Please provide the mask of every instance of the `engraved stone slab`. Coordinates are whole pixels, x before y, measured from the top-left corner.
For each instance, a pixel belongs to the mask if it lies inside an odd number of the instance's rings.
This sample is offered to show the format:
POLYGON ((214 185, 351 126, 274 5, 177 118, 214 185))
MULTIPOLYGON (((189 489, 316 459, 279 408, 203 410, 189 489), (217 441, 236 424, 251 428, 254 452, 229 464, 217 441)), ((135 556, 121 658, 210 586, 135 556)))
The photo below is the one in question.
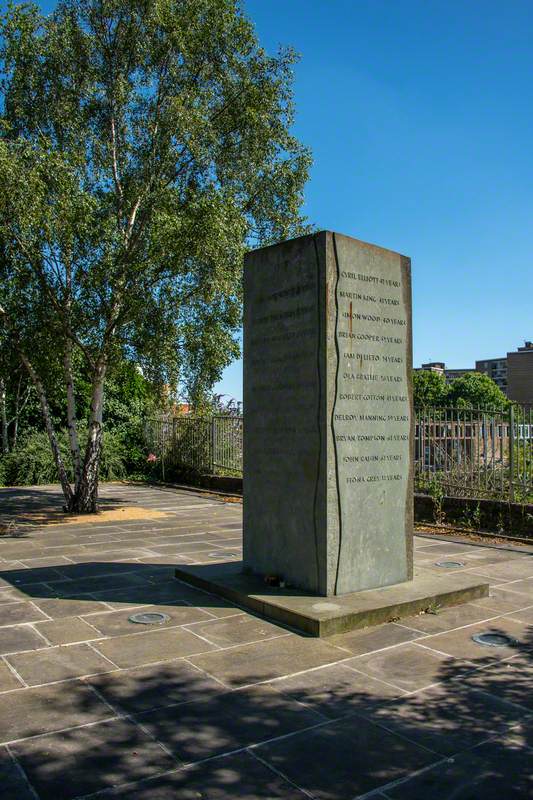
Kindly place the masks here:
POLYGON ((261 575, 275 574, 291 585, 325 597, 400 583, 412 579, 412 476, 411 307, 410 260, 405 256, 335 233, 325 231, 250 252, 246 258, 244 285, 244 558, 246 569, 261 575))

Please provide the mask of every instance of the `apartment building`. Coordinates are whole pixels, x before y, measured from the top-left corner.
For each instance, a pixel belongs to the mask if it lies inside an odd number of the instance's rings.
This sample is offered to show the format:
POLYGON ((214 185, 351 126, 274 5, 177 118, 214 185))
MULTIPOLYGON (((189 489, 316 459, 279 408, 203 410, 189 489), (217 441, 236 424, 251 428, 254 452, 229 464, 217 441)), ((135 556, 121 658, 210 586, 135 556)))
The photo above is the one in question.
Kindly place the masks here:
POLYGON ((519 403, 533 404, 533 342, 527 340, 524 346, 517 349, 517 351, 507 353, 507 396, 512 400, 519 403))
POLYGON ((476 360, 475 368, 457 369, 446 368, 445 362, 429 362, 421 366, 422 370, 432 371, 444 375, 448 383, 463 375, 474 372, 478 372, 488 375, 498 386, 505 395, 517 403, 533 404, 533 342, 527 340, 523 347, 519 347, 516 351, 507 353, 506 357, 492 358, 480 360, 476 360))
POLYGON ((446 367, 444 362, 429 362, 425 364, 422 364, 420 370, 425 371, 429 371, 444 375, 447 383, 450 383, 457 378, 469 373, 475 372, 476 370, 471 368, 459 369, 461 368, 450 369, 446 367))
POLYGON ((507 395, 507 358, 492 358, 494 359, 476 360, 476 371, 486 374, 497 384, 503 393, 507 395))

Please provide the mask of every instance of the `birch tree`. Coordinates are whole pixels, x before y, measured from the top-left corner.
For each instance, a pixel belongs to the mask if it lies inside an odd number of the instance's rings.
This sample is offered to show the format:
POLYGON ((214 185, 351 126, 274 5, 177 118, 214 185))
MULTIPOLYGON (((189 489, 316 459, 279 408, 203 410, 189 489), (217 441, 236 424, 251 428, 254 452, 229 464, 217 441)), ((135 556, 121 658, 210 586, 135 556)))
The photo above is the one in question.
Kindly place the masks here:
POLYGON ((63 0, 47 18, 34 5, 11 6, 2 22, 1 83, 3 102, 0 124, 0 236, 3 246, 0 268, 0 320, 38 396, 68 511, 96 511, 105 381, 111 365, 123 353, 171 384, 179 379, 194 391, 206 390, 238 351, 235 335, 240 323, 242 257, 247 246, 272 242, 306 230, 299 210, 310 161, 309 153, 292 135, 293 110, 291 92, 294 54, 289 48, 269 57, 259 45, 253 29, 235 0, 63 0), (60 363, 74 479, 70 484, 59 449, 47 395, 46 368, 60 363), (82 355, 90 375, 91 396, 86 449, 80 452, 73 359, 82 355))

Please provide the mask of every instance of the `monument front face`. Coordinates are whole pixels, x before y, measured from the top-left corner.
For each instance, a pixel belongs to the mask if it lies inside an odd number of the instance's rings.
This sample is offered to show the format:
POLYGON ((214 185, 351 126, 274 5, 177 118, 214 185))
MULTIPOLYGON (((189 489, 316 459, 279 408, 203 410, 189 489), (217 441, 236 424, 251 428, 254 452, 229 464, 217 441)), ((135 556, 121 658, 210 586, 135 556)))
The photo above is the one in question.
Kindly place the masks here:
POLYGON ((323 595, 334 595, 398 583, 412 578, 412 478, 411 313, 410 260, 404 256, 337 234, 322 232, 249 253, 245 267, 244 363, 244 561, 253 572, 278 575, 289 584, 323 595))

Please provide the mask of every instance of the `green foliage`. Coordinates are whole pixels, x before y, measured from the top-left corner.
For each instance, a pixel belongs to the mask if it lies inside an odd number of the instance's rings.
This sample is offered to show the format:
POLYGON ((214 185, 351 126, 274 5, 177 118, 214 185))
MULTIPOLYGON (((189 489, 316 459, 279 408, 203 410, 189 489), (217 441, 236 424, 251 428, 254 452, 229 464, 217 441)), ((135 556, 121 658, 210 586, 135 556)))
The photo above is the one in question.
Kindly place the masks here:
POLYGON ((40 411, 35 394, 10 339, 2 328, 0 320, 0 452, 9 452, 15 444, 22 427, 27 427, 29 421, 33 422, 40 417, 40 411), (3 423, 5 419, 5 430, 3 423))
MULTIPOLYGON (((105 380, 113 382, 113 366, 125 359, 139 365, 146 380, 201 403, 239 350, 237 335, 241 320, 243 254, 250 246, 271 243, 309 230, 300 210, 311 161, 309 151, 293 137, 292 69, 297 56, 288 48, 271 57, 261 47, 237 0, 61 0, 51 14, 44 17, 32 3, 9 6, 0 31, 0 82, 3 100, 0 122, 0 320, 21 359, 24 353, 49 400, 51 422, 65 424, 65 390, 54 408, 58 384, 72 385, 65 361, 70 359, 79 419, 87 419, 91 445, 80 471, 81 503, 90 501, 100 442, 102 388, 105 380)), ((103 416, 121 429, 136 426, 129 413, 139 398, 124 406, 121 395, 110 390, 103 416)), ((69 503, 69 486, 62 482, 69 503)))
MULTIPOLYGON (((57 472, 46 433, 42 431, 33 431, 22 440, 17 448, 6 456, 0 459, 0 485, 30 485, 49 484, 57 481, 57 472)), ((123 440, 118 432, 104 431, 102 454, 100 466, 100 478, 105 481, 123 479, 126 475, 127 451, 123 440)), ((66 432, 61 431, 58 440, 63 456, 68 464, 69 447, 66 432)), ((88 431, 82 430, 80 434, 81 446, 85 445, 88 431)), ((68 478, 73 481, 72 467, 68 478)))
POLYGON ((197 399, 207 392, 239 350, 234 336, 240 324, 242 259, 246 246, 275 241, 307 230, 299 212, 310 163, 309 153, 289 132, 293 119, 291 84, 295 53, 288 48, 271 57, 259 47, 253 28, 234 0, 102 0, 65 0, 46 18, 32 4, 12 7, 5 15, 3 29, 3 87, 5 100, 0 142, 0 177, 3 189, 0 205, 0 234, 5 242, 6 276, 11 291, 3 298, 23 339, 36 333, 35 320, 59 342, 66 334, 94 362, 103 350, 109 360, 125 347, 147 374, 169 383, 178 377, 189 396, 197 399))
POLYGON ((502 410, 509 406, 509 402, 497 385, 489 376, 476 372, 468 373, 447 384, 443 374, 426 370, 418 370, 413 372, 413 391, 415 408, 438 408, 449 407, 461 409, 502 410))
POLYGON ((481 512, 480 503, 478 502, 473 508, 469 505, 465 505, 464 511, 462 516, 460 522, 464 527, 475 530, 479 530, 481 523, 481 512))
POLYGON ((124 459, 128 474, 141 474, 146 472, 146 447, 144 441, 144 427, 146 419, 151 416, 160 414, 163 401, 160 388, 146 380, 135 364, 123 360, 113 370, 107 381, 104 402, 104 428, 120 437, 124 450, 124 459))
MULTIPOLYGON (((135 442, 142 438, 139 427, 146 416, 159 413, 163 406, 161 387, 147 380, 135 364, 125 359, 118 359, 110 370, 106 384, 103 415, 106 427, 135 442)), ((42 419, 38 396, 28 380, 22 366, 15 357, 9 359, 5 350, 0 347, 0 382, 5 381, 7 402, 7 418, 10 423, 10 443, 12 442, 14 417, 17 401, 21 411, 19 416, 18 435, 23 437, 32 430, 42 430, 42 419)), ((60 373, 53 373, 53 380, 48 380, 47 397, 51 408, 53 420, 58 428, 66 428, 67 422, 65 410, 65 390, 60 373)), ((90 376, 82 359, 77 357, 74 366, 78 415, 82 419, 87 416, 91 394, 90 376)))
POLYGON ((492 410, 508 408, 509 402, 493 380, 485 374, 474 372, 464 375, 454 380, 450 386, 448 398, 449 405, 454 407, 492 410))
POLYGON ((445 405, 448 395, 448 388, 445 378, 443 374, 434 372, 427 370, 417 370, 413 372, 413 390, 414 404, 416 408, 429 407, 437 407, 445 405))
POLYGON ((434 504, 434 520, 437 525, 442 525, 445 521, 446 515, 443 508, 443 503, 445 496, 444 488, 438 475, 434 474, 430 478, 426 488, 427 493, 433 498, 434 504))
POLYGON ((151 400, 155 398, 154 388, 144 378, 137 369, 135 365, 127 362, 122 362, 120 366, 107 380, 103 411, 105 426, 120 433, 125 436, 132 432, 145 417, 151 405, 151 400))
MULTIPOLYGON (((146 473, 146 449, 143 431, 145 419, 162 406, 160 388, 146 380, 135 364, 121 359, 113 368, 107 381, 104 408, 104 419, 105 425, 103 459, 101 466, 101 478, 107 480, 132 474, 141 475, 146 473)), ((48 440, 42 428, 38 398, 34 392, 30 390, 30 396, 19 425, 18 445, 8 457, 0 458, 0 485, 29 484, 33 476, 37 483, 51 483, 57 478, 48 440)), ((64 428, 66 424, 63 402, 64 388, 59 381, 51 387, 49 398, 58 428, 64 428)), ((86 409, 90 401, 90 386, 83 363, 79 362, 77 369, 78 408, 86 409)), ((59 435, 61 453, 68 464, 69 450, 65 432, 59 435)), ((83 450, 86 442, 86 432, 82 426, 80 433, 80 443, 83 450)), ((70 466, 68 475, 72 476, 72 470, 70 466)), ((15 377, 21 374, 19 369, 15 377)))

